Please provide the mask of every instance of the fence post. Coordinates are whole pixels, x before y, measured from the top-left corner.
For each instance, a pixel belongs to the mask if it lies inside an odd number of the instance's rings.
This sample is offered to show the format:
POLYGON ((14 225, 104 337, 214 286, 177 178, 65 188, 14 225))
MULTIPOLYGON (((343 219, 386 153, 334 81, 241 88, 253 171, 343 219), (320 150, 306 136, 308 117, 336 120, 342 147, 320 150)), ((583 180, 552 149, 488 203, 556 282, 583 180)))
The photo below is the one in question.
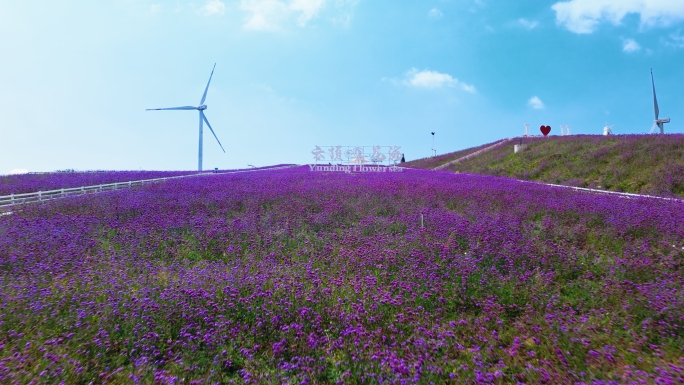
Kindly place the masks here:
POLYGON ((14 205, 15 197, 14 199, 14 194, 11 194, 11 204, 14 205))
POLYGON ((42 192, 40 191, 39 190, 38 195, 39 201, 42 201, 42 192))

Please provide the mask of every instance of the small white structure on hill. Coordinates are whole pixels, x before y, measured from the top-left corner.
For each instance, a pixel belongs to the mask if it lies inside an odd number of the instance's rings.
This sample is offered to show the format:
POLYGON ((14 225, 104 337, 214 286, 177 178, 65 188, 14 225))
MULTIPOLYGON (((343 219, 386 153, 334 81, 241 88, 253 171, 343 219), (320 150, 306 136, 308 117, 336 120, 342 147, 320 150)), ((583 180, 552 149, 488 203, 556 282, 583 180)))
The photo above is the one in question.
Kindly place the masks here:
POLYGON ((603 135, 606 136, 611 135, 613 134, 611 129, 615 126, 614 125, 610 126, 606 125, 603 129, 603 135))
POLYGON ((561 130, 561 136, 570 135, 570 130, 571 126, 560 126, 561 130))
POLYGON ((528 146, 527 144, 515 144, 514 147, 514 153, 517 153, 526 150, 528 146))

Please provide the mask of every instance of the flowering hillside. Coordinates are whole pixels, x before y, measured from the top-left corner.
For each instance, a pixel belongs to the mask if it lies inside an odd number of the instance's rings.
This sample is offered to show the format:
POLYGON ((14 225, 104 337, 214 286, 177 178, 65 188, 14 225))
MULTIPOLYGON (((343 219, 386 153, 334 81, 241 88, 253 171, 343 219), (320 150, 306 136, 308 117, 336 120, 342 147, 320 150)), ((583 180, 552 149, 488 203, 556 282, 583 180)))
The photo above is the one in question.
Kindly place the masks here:
MULTIPOLYGON (((612 136, 580 135, 525 138, 522 142, 529 145, 528 150, 515 155, 513 151, 513 144, 519 143, 517 140, 476 157, 448 167, 447 170, 461 172, 501 176, 581 187, 587 187, 634 193, 684 197, 684 135, 677 134, 667 135, 620 135, 612 136)), ((425 168, 435 168, 424 162, 407 162, 408 167, 425 168)))
POLYGON ((684 202, 634 199, 577 192, 502 178, 417 170, 400 173, 360 174, 310 172, 308 167, 285 170, 179 179, 133 189, 70 198, 28 206, 0 220, 0 383, 187 383, 312 383, 559 383, 682 383, 684 376, 684 202))
POLYGON ((0 196, 5 195, 54 190, 55 189, 87 186, 120 182, 169 177, 199 173, 196 171, 104 171, 100 172, 61 172, 38 174, 4 175, 0 175, 0 196))
MULTIPOLYGON (((199 171, 90 171, 88 172, 61 172, 32 174, 10 175, 0 175, 0 196, 14 194, 53 190, 63 188, 67 188, 98 185, 103 184, 179 176, 203 173, 199 171)), ((221 170, 218 172, 248 171, 289 166, 291 164, 280 164, 278 165, 246 169, 226 170, 221 170)), ((206 173, 213 173, 213 170, 203 172, 206 173)))

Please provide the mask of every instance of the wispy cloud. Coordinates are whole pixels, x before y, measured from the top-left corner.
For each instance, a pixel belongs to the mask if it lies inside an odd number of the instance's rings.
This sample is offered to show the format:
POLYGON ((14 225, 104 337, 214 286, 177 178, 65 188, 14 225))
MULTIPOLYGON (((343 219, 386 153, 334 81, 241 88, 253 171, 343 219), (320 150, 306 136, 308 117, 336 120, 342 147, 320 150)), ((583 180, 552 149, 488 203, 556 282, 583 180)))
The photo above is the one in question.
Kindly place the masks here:
POLYGON ((440 10, 436 8, 432 8, 428 13, 428 15, 430 18, 437 19, 441 18, 443 15, 443 14, 440 10))
POLYGON ((290 9, 295 12, 300 12, 297 21, 298 25, 305 26, 308 22, 310 20, 317 15, 319 10, 323 7, 325 0, 293 0, 290 4, 290 9))
POLYGON ((623 51, 627 53, 631 53, 636 52, 641 50, 641 47, 635 40, 631 39, 625 39, 623 42, 623 51))
POLYGON ((538 96, 534 96, 528 100, 528 106, 533 108, 536 109, 544 109, 545 107, 544 103, 541 100, 538 96))
POLYGON ((569 31, 580 34, 586 34, 594 32, 600 23, 606 21, 616 25, 620 23, 627 14, 639 14, 642 25, 647 26, 661 25, 665 26, 684 19, 684 1, 680 0, 570 0, 555 3, 551 8, 556 12, 556 20, 558 24, 566 27, 569 31))
POLYGON ((334 10, 334 15, 329 19, 333 24, 347 27, 351 24, 352 12, 359 0, 241 0, 239 6, 241 10, 247 13, 244 25, 245 29, 265 31, 277 31, 283 29, 283 24, 290 20, 295 20, 298 27, 305 27, 314 19, 318 17, 328 4, 331 4, 330 9, 334 10))
POLYGON ((522 27, 528 30, 531 30, 535 28, 539 25, 539 21, 531 21, 524 18, 519 18, 516 22, 517 25, 522 27))
POLYGON ((446 87, 458 87, 467 92, 472 93, 476 93, 476 88, 472 85, 460 82, 457 78, 455 78, 448 74, 435 71, 426 70, 420 71, 415 68, 412 68, 404 74, 404 78, 400 80, 392 79, 382 79, 384 80, 388 80, 394 83, 412 87, 432 89, 446 87))
POLYGON ((289 10, 286 4, 279 0, 242 0, 240 4, 240 9, 248 13, 244 27, 251 30, 272 31, 280 29, 280 21, 285 17, 289 10))
POLYGON ((465 91, 471 93, 475 93, 477 92, 475 87, 473 85, 463 84, 465 83, 460 83, 460 87, 465 91))
POLYGON ((677 48, 684 48, 684 35, 681 35, 681 31, 677 31, 676 33, 673 33, 669 35, 669 40, 665 40, 665 45, 670 47, 677 48))
POLYGON ((353 16, 354 10, 359 1, 360 0, 335 0, 335 12, 334 16, 330 18, 331 22, 335 25, 340 26, 344 28, 349 28, 351 24, 353 16))
POLYGON ((162 4, 154 4, 150 5, 150 13, 155 14, 159 13, 161 12, 163 7, 162 4))
POLYGON ((206 16, 219 15, 223 15, 225 12, 225 5, 222 1, 218 0, 207 0, 206 4, 199 9, 198 13, 206 16))
POLYGON ((451 75, 428 70, 420 71, 420 72, 415 69, 411 69, 406 75, 407 79, 406 80, 407 84, 417 87, 432 88, 436 88, 444 86, 453 86, 457 83, 457 79, 454 79, 451 75))

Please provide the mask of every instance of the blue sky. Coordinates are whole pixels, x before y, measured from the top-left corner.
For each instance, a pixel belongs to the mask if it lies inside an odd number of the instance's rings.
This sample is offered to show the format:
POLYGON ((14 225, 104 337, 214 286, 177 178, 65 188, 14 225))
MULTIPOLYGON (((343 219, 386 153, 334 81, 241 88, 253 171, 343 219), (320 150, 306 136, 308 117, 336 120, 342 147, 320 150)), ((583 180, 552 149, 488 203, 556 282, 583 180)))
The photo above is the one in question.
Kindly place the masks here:
POLYGON ((559 125, 571 125, 573 134, 600 134, 605 124, 615 125, 614 133, 645 133, 654 122, 649 67, 654 69, 661 115, 672 119, 665 132, 684 132, 684 0, 564 0, 560 1, 458 0, 217 0, 173 1, 149 0, 49 1, 0 1, 0 175, 14 170, 45 171, 60 169, 196 169, 199 120, 195 111, 144 112, 145 108, 197 105, 214 62, 218 63, 206 101, 208 118, 226 150, 225 155, 205 128, 204 168, 239 168, 272 164, 311 162, 314 145, 399 145, 409 160, 430 155, 431 131, 436 131, 436 152, 443 153, 522 134, 527 122, 535 134, 541 124, 552 125, 552 134, 559 134, 559 125))

